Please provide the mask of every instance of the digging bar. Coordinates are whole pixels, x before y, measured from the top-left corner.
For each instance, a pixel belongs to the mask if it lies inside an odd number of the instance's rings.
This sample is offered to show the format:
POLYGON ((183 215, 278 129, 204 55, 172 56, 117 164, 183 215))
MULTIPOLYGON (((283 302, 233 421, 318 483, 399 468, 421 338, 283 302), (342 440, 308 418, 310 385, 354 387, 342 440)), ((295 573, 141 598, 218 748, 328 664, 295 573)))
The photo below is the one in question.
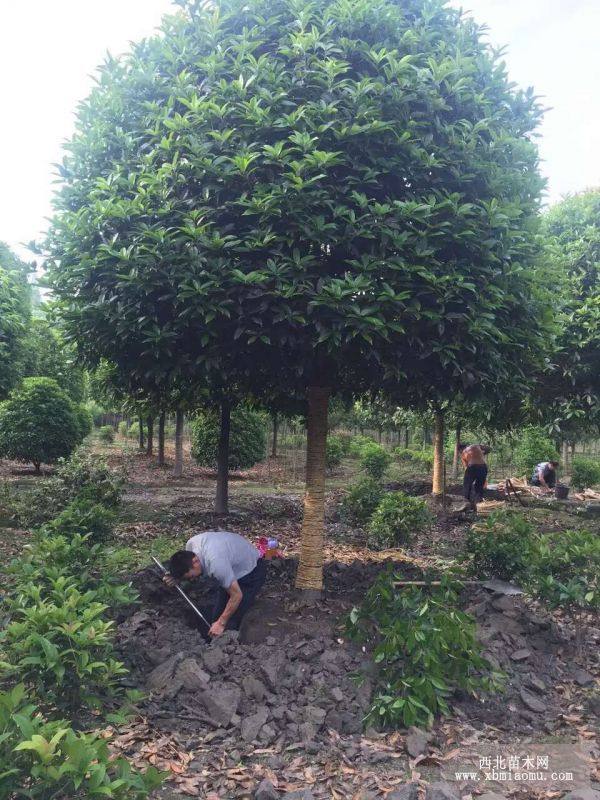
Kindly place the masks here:
MULTIPOLYGON (((175 588, 184 599, 210 630, 210 625, 204 616, 183 590, 175 583, 175 588)), ((169 574, 165 567, 158 559, 153 556, 151 556, 152 559, 162 572, 165 575, 169 574)))

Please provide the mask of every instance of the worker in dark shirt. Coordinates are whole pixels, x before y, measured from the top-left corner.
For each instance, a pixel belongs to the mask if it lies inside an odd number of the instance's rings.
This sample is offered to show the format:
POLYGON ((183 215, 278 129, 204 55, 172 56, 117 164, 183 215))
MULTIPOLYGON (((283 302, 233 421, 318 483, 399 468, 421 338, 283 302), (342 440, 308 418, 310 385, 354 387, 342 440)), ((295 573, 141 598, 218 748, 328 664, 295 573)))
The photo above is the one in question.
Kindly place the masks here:
POLYGON ((548 489, 553 489, 556 484, 556 471, 559 465, 559 461, 548 461, 537 464, 533 472, 531 480, 532 485, 548 489))

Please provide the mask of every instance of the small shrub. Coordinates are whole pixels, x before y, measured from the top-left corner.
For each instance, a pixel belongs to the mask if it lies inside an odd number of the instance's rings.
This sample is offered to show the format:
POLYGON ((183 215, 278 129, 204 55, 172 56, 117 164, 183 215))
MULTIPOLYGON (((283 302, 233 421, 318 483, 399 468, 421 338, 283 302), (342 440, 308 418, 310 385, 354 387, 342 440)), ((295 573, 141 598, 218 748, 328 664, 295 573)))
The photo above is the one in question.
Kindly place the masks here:
POLYGON ((481 655, 474 620, 458 608, 459 585, 447 578, 439 587, 407 587, 401 590, 394 586, 392 572, 381 575, 368 592, 362 605, 351 612, 348 628, 350 636, 369 645, 378 671, 378 684, 368 720, 371 724, 394 727, 431 724, 435 714, 449 714, 448 697, 458 689, 474 694, 480 688, 497 689, 500 675, 490 672, 490 665, 481 655))
POLYGON ((36 471, 39 472, 41 463, 55 463, 59 458, 69 456, 81 440, 80 430, 73 403, 54 380, 47 378, 25 378, 21 385, 11 393, 8 400, 0 405, 0 456, 34 464, 36 471))
POLYGON ((433 448, 419 450, 415 450, 408 448, 399 447, 394 449, 393 454, 399 461, 411 464, 413 467, 421 468, 425 471, 430 472, 433 466, 433 448))
POLYGON ((282 435, 279 442, 279 446, 291 449, 304 449, 306 445, 306 433, 289 433, 284 436, 282 435))
POLYGON ((349 433, 345 432, 340 433, 336 434, 336 438, 338 439, 341 444, 343 448, 343 455, 345 456, 349 455, 351 443, 353 437, 349 433))
POLYGON ((414 451, 408 448, 401 447, 397 447, 393 449, 393 454, 396 459, 402 462, 411 462, 413 459, 414 451))
POLYGON ((380 502, 384 494, 384 489, 378 482, 371 478, 363 478, 356 483, 350 486, 349 490, 342 500, 340 512, 342 518, 352 523, 363 526, 367 524, 373 513, 380 502))
POLYGON ((85 406, 92 416, 93 422, 93 427, 100 427, 105 414, 106 413, 104 408, 94 400, 89 400, 85 402, 85 406))
POLYGON ((382 549, 399 545, 408 542, 413 533, 424 529, 431 521, 431 515, 425 503, 422 499, 399 492, 395 492, 385 495, 375 510, 368 525, 368 546, 374 549, 382 549))
POLYGON ((413 451, 413 456, 412 461, 414 465, 419 467, 424 471, 429 472, 432 470, 434 461, 433 448, 425 448, 425 449, 413 451))
POLYGON ((0 693, 0 799, 25 797, 35 800, 48 800, 52 798, 68 798, 72 800, 87 800, 98 797, 114 800, 142 800, 162 782, 163 774, 151 766, 145 773, 134 772, 124 758, 112 758, 106 740, 90 734, 75 731, 67 720, 47 721, 29 700, 24 685, 20 683, 9 691, 0 693))
POLYGON ((79 497, 71 502, 58 516, 46 525, 45 530, 48 534, 58 533, 69 538, 76 534, 89 535, 92 542, 106 541, 111 537, 116 519, 115 511, 101 504, 95 503, 90 499, 79 497))
POLYGON ((0 634, 1 669, 8 674, 17 674, 20 680, 32 687, 45 704, 77 710, 82 704, 99 705, 98 693, 115 691, 119 678, 127 672, 123 664, 113 657, 112 631, 113 623, 103 617, 108 606, 98 600, 97 594, 93 590, 79 591, 75 578, 61 575, 52 582, 50 593, 46 595, 38 585, 22 586, 19 593, 8 605, 11 621, 0 634))
POLYGON ((491 514, 484 522, 473 525, 469 531, 466 539, 465 558, 468 562, 471 574, 481 577, 493 577, 505 580, 524 580, 534 567, 536 556, 537 536, 532 525, 519 513, 501 510, 491 514))
POLYGON ((345 445, 337 436, 328 436, 326 444, 326 467, 330 470, 336 467, 340 464, 345 453, 345 445))
POLYGON ((558 460, 559 456, 554 443, 542 428, 530 426, 523 429, 514 448, 513 459, 515 465, 520 474, 530 476, 536 464, 546 461, 558 460))
POLYGON ((121 437, 126 438, 127 438, 129 430, 129 428, 128 424, 126 420, 123 420, 119 422, 118 427, 118 432, 121 437))
POLYGON ((572 474, 571 483, 574 488, 580 491, 594 486, 600 483, 600 463, 585 458, 575 457, 572 464, 572 474))
POLYGON ((384 448, 377 444, 373 444, 364 446, 361 451, 360 460, 360 464, 362 468, 368 475, 376 480, 382 479, 391 461, 391 456, 384 448))
MULTIPOLYGON (((265 415, 245 406, 238 406, 231 412, 231 421, 229 459, 229 468, 233 470, 248 468, 265 459, 267 438, 267 424, 265 415)), ((202 466, 216 468, 220 424, 217 412, 199 412, 192 424, 192 457, 202 466)))
POLYGON ((57 470, 57 478, 64 486, 67 491, 68 501, 78 497, 90 500, 96 503, 100 503, 110 508, 117 508, 120 503, 125 477, 108 466, 106 462, 96 456, 78 451, 67 461, 61 463, 57 470))
POLYGON ((133 422, 130 426, 127 433, 128 438, 135 440, 139 439, 139 422, 133 422))
POLYGON ((7 570, 13 597, 26 596, 30 586, 35 586, 39 591, 42 599, 51 598, 54 585, 59 578, 69 576, 75 579, 78 587, 83 591, 93 589, 97 596, 97 600, 112 608, 137 602, 137 595, 130 584, 122 584, 96 571, 102 555, 100 544, 90 544, 89 535, 75 534, 69 538, 61 535, 47 535, 46 530, 42 529, 34 535, 32 542, 24 547, 20 557, 12 561, 7 570))
POLYGON ((106 462, 88 453, 77 451, 68 461, 60 461, 54 477, 41 481, 26 491, 6 492, 3 501, 10 505, 9 513, 20 526, 35 527, 44 524, 53 519, 75 499, 84 499, 115 509, 119 506, 124 482, 123 476, 107 466, 106 462))
POLYGON ((572 531, 568 530, 541 536, 538 544, 534 574, 529 586, 532 592, 553 607, 570 607, 584 609, 600 608, 600 538, 597 534, 580 530, 572 531))
POLYGON ((65 487, 55 478, 41 480, 30 488, 17 490, 9 486, 4 486, 2 501, 2 505, 5 509, 4 513, 12 519, 18 526, 28 528, 36 527, 53 518, 64 506, 67 501, 65 487))
POLYGON ((351 438, 348 447, 348 454, 356 458, 360 458, 363 447, 376 444, 375 440, 370 437, 360 434, 351 438))
POLYGON ((99 428, 98 435, 99 440, 105 443, 113 443, 115 438, 114 429, 111 425, 106 425, 99 428))

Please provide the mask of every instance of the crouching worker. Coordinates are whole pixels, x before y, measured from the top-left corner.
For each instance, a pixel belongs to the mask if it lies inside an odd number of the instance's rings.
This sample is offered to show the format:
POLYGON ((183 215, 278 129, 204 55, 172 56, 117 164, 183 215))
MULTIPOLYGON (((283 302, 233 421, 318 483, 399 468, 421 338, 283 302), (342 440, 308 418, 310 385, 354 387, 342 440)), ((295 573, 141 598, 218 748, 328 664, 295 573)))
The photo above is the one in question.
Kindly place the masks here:
POLYGON ((202 575, 213 577, 220 584, 215 601, 209 634, 214 637, 222 634, 227 629, 238 629, 243 616, 253 602, 264 583, 266 575, 265 561, 255 546, 241 535, 232 532, 220 531, 209 531, 195 535, 187 541, 185 550, 175 552, 169 561, 169 574, 162 578, 167 585, 172 586, 179 580, 184 578, 190 580, 202 575))
POLYGON ((549 461, 537 464, 534 469, 531 480, 531 485, 537 486, 547 489, 553 489, 556 485, 556 471, 559 465, 559 461, 549 461))
POLYGON ((475 444, 470 445, 464 444, 459 444, 459 450, 462 462, 465 468, 463 487, 463 492, 465 499, 469 501, 474 505, 483 499, 484 489, 488 472, 488 467, 486 463, 485 457, 492 449, 487 445, 475 444))

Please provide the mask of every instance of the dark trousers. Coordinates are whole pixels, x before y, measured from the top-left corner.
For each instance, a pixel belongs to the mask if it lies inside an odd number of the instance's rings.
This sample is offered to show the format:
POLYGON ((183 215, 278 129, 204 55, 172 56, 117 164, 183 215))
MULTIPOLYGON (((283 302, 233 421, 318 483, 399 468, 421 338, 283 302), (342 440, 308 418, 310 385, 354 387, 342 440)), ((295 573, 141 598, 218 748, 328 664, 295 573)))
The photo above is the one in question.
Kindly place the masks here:
POLYGON ((483 498, 484 486, 487 477, 488 471, 487 465, 469 465, 465 471, 463 485, 463 491, 465 499, 477 502, 483 498))
MULTIPOLYGON (((250 573, 237 580, 242 592, 242 599, 236 611, 230 619, 227 625, 227 629, 238 630, 243 616, 252 604, 263 585, 266 577, 266 566, 264 558, 260 558, 257 563, 256 567, 250 573)), ((225 589, 219 588, 213 609, 212 622, 216 621, 221 615, 226 606, 229 599, 229 595, 225 589)))

